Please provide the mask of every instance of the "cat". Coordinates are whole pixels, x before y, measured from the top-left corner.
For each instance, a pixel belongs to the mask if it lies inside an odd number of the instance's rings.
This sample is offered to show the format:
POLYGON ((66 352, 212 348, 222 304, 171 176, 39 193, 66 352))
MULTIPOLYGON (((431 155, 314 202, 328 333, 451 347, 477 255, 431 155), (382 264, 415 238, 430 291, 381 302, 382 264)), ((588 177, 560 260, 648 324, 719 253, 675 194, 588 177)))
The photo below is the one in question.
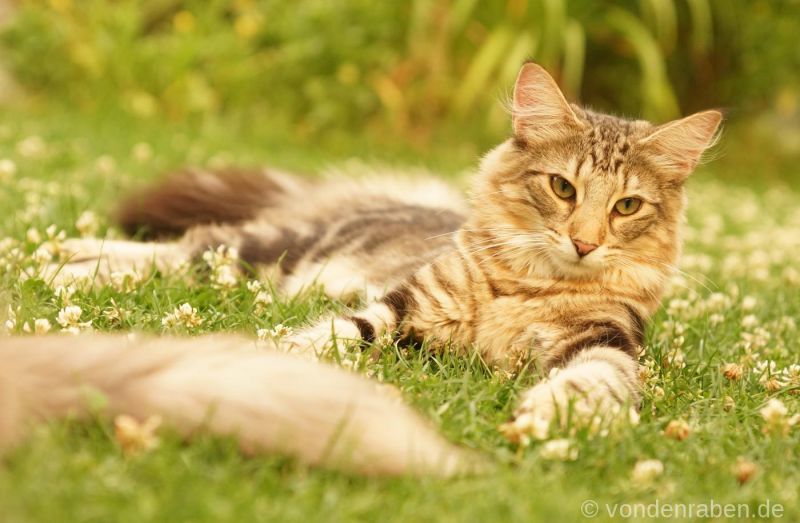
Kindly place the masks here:
POLYGON ((551 76, 539 64, 526 63, 518 75, 511 104, 513 135, 483 157, 472 183, 470 206, 445 185, 434 181, 305 179, 273 171, 183 172, 127 201, 119 215, 122 228, 161 240, 148 242, 72 240, 64 245, 73 256, 67 265, 52 266, 47 275, 58 280, 90 276, 102 282, 115 271, 153 267, 167 272, 197 258, 204 251, 224 245, 236 249, 246 268, 268 268, 288 293, 317 282, 335 298, 365 292, 368 306, 349 315, 324 319, 281 342, 279 349, 313 356, 329 350, 355 350, 341 339, 369 343, 382 336, 423 343, 435 350, 478 350, 488 364, 516 370, 529 361, 549 376, 524 393, 505 432, 546 438, 552 428, 577 412, 577 420, 618 415, 639 404, 638 357, 646 322, 656 309, 680 254, 679 232, 685 204, 684 183, 718 135, 722 114, 712 109, 661 125, 601 114, 568 102, 551 76))

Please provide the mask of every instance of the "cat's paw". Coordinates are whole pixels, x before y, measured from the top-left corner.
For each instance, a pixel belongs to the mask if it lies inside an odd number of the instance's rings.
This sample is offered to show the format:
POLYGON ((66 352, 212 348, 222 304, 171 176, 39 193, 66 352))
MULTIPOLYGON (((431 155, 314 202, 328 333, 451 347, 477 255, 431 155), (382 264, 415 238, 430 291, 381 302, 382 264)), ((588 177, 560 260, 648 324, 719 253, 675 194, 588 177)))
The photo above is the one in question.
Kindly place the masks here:
POLYGON ((360 338, 360 334, 357 328, 351 321, 341 318, 320 320, 316 325, 304 329, 290 336, 284 337, 277 341, 277 348, 285 352, 306 356, 312 359, 317 359, 327 356, 332 356, 331 351, 336 350, 339 357, 345 356, 349 346, 360 338))
POLYGON ((150 273, 155 269, 165 272, 172 272, 177 270, 188 261, 188 254, 182 250, 178 244, 127 241, 123 240, 108 240, 89 238, 87 239, 67 239, 59 244, 57 253, 62 262, 46 264, 37 276, 56 285, 64 285, 76 283, 101 285, 114 282, 116 276, 136 274, 137 278, 150 273))
POLYGON ((588 428, 594 431, 604 431, 611 422, 626 417, 632 420, 637 419, 634 404, 636 399, 624 377, 614 366, 602 361, 583 363, 577 366, 554 371, 548 379, 527 390, 523 395, 511 421, 501 426, 500 430, 512 442, 526 444, 532 439, 547 439, 556 430, 588 428))

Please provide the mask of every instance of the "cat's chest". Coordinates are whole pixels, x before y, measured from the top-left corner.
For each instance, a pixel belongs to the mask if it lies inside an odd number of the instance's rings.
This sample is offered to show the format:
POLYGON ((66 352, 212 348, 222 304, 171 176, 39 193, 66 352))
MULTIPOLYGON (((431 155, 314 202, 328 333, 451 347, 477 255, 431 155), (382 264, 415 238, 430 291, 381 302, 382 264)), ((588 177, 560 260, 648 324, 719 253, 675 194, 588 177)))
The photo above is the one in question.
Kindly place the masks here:
POLYGON ((425 337, 443 343, 452 343, 463 347, 476 346, 489 363, 501 363, 522 356, 535 356, 547 352, 565 333, 563 317, 578 314, 587 307, 585 298, 575 298, 566 294, 551 295, 528 292, 493 296, 484 296, 480 299, 462 300, 455 306, 431 308, 419 316, 415 330, 425 333, 425 337))
POLYGON ((544 353, 562 336, 563 332, 559 319, 567 303, 563 300, 552 298, 533 298, 514 295, 512 296, 501 296, 481 304, 479 308, 472 342, 476 345, 487 360, 494 363, 499 363, 519 357, 534 356, 544 353))

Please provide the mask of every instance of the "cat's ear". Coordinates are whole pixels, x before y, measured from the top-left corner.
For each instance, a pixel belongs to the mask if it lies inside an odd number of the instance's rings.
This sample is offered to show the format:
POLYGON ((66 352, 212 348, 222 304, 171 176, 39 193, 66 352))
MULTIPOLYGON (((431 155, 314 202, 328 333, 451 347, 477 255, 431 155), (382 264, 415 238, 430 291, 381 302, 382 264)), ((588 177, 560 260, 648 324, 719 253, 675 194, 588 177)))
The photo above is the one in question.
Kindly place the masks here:
POLYGON ((513 129, 516 136, 524 140, 538 140, 556 137, 567 132, 578 130, 584 126, 571 107, 553 79, 543 67, 533 63, 527 63, 522 68, 515 83, 512 109, 513 129))
POLYGON ((638 142, 644 146, 651 161, 660 169, 670 173, 680 179, 685 179, 694 169, 699 162, 705 150, 714 145, 717 139, 719 126, 723 118, 722 112, 715 110, 709 110, 694 114, 690 116, 658 126, 648 135, 638 142))

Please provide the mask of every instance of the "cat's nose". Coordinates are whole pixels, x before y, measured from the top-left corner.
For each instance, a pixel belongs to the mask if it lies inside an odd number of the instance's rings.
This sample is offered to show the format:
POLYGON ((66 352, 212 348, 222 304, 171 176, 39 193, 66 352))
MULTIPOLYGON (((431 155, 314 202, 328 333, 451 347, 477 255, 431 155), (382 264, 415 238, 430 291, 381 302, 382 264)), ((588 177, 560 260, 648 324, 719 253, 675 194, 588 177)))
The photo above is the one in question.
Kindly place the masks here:
POLYGON ((577 254, 581 257, 585 256, 594 250, 599 246, 595 244, 586 243, 576 239, 572 239, 572 242, 576 250, 577 254))

